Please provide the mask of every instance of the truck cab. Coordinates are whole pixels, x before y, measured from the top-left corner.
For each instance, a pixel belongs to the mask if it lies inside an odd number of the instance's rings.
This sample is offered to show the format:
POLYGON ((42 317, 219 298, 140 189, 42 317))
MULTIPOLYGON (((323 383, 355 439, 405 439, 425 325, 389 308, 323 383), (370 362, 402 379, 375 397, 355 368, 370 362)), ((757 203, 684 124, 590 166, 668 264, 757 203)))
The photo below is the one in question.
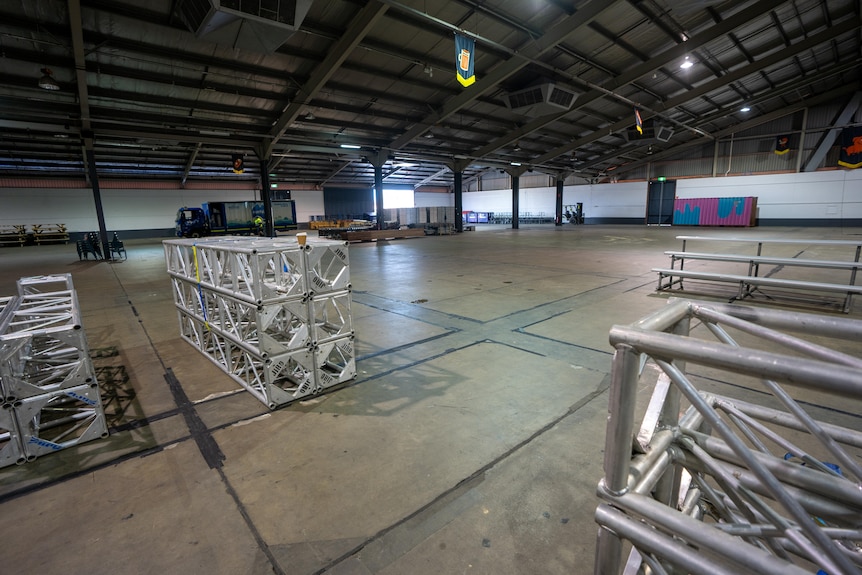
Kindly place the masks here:
POLYGON ((183 207, 178 210, 176 220, 175 230, 177 237, 190 237, 194 238, 209 235, 210 231, 209 222, 204 210, 200 208, 195 208, 183 207))

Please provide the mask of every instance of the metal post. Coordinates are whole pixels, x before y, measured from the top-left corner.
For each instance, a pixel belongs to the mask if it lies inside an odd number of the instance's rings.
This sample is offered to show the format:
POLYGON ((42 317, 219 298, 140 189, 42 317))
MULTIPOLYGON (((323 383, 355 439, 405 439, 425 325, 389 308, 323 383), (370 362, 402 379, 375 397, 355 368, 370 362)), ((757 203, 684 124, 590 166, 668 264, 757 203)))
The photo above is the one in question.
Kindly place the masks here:
POLYGON ((109 249, 107 232, 101 197, 99 184, 95 161, 94 153, 91 146, 85 146, 85 154, 87 161, 89 177, 91 182, 99 229, 103 253, 103 259, 108 260, 112 257, 109 249))
POLYGON ((463 191, 463 173, 460 171, 454 171, 454 187, 455 229, 457 233, 463 232, 463 203, 462 199, 463 191))
POLYGON ((555 225, 560 226, 562 225, 563 209, 563 192, 566 173, 559 173, 556 177, 556 194, 555 217, 555 225))
POLYGON ((268 172, 268 161, 260 157, 260 171, 261 197, 264 209, 265 216, 264 220, 265 230, 264 232, 267 237, 274 237, 274 225, 272 209, 272 202, 269 175, 268 172))
POLYGON ((512 182, 512 229, 519 229, 519 178, 520 174, 511 174, 512 182))

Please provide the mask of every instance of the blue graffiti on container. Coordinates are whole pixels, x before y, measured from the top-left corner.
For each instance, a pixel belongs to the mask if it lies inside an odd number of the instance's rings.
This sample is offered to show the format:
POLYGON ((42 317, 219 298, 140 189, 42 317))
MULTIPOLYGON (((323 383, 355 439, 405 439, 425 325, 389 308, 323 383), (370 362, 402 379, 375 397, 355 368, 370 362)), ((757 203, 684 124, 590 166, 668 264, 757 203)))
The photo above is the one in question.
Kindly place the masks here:
POLYGON ((744 211, 745 205, 744 198, 738 197, 732 197, 730 198, 719 198, 718 203, 718 217, 722 219, 726 218, 735 212, 738 215, 742 215, 744 211))
POLYGON ((700 223, 700 207, 692 207, 691 205, 686 203, 684 206, 682 211, 676 209, 674 214, 673 223, 680 225, 696 225, 700 223))

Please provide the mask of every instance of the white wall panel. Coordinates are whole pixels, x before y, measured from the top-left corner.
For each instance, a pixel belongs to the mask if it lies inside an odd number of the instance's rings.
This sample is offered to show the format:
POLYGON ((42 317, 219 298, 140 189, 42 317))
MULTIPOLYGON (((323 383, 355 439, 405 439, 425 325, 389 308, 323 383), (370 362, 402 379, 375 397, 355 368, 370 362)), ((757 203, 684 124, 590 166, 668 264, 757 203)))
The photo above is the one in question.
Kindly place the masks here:
POLYGON ((758 198, 758 219, 838 219, 859 217, 860 204, 862 200, 862 175, 852 171, 835 170, 822 172, 752 176, 723 177, 681 180, 677 182, 676 195, 682 198, 753 196, 758 198))
POLYGON ((504 189, 500 190, 464 193, 462 203, 464 211, 491 212, 501 212, 510 213, 512 210, 512 189, 504 189))
POLYGON ((437 192, 414 192, 414 207, 449 207, 454 206, 454 194, 437 192))
MULTIPOLYGON (((758 218, 762 220, 821 220, 862 219, 862 170, 833 170, 812 173, 684 179, 677 181, 676 196, 682 198, 754 196, 758 197, 758 218)), ((153 230, 173 228, 176 210, 184 206, 197 206, 210 201, 237 201, 257 199, 260 192, 253 190, 102 189, 107 230, 153 230)), ((65 224, 70 232, 84 232, 98 229, 92 190, 76 188, 0 188, 0 225, 65 224)), ((645 214, 647 183, 642 181, 591 185, 565 186, 563 200, 564 206, 582 202, 587 219, 598 218, 641 219, 645 214)), ((463 193, 463 208, 470 211, 508 213, 512 211, 511 188, 489 191, 463 193)), ((520 189, 519 204, 521 212, 554 214, 556 187, 520 189)), ((324 215, 325 211, 322 191, 296 190, 291 194, 296 202, 297 222, 308 222, 312 216, 324 215)), ((421 207, 454 206, 454 194, 424 192, 415 194, 416 205, 421 207)))
POLYGON ((324 216, 325 212, 323 192, 318 190, 292 190, 291 197, 295 202, 296 216, 298 223, 306 223, 310 221, 312 216, 324 216))

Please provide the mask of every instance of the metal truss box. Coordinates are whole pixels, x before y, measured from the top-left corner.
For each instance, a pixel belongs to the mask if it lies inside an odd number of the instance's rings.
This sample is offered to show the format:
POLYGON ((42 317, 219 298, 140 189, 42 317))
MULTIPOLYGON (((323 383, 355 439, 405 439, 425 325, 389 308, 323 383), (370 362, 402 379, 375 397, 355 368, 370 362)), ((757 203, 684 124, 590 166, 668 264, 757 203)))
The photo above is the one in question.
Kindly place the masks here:
POLYGON ((32 294, 61 291, 70 291, 74 289, 71 274, 63 274, 23 277, 16 281, 18 291, 18 295, 22 296, 32 294))
POLYGON ((322 295, 316 295, 308 300, 309 315, 311 322, 311 333, 312 345, 318 345, 334 339, 339 339, 354 335, 351 306, 352 296, 350 290, 322 295))
POLYGON ((264 304, 294 297, 304 297, 314 293, 322 293, 349 289, 349 262, 347 242, 314 238, 301 247, 294 238, 253 239, 228 236, 219 238, 164 240, 167 270, 171 276, 186 279, 208 289, 256 304, 264 304))
POLYGON ((259 239, 223 237, 200 240, 165 240, 164 245, 168 272, 171 277, 182 337, 199 350, 237 382, 271 409, 352 379, 356 374, 353 341, 348 249, 346 242, 311 238, 304 246, 293 238, 259 239))
POLYGON ((316 295, 351 289, 349 270, 349 258, 347 246, 347 242, 327 241, 329 242, 313 242, 306 245, 304 261, 305 271, 308 277, 307 283, 311 295, 316 295))
POLYGON ((0 412, 0 467, 14 463, 21 464, 40 456, 98 438, 107 437, 108 432, 97 381, 81 321, 77 297, 70 274, 19 278, 17 284, 19 295, 0 299, 0 394, 2 401, 0 412))
POLYGON ((13 410, 11 404, 3 404, 0 410, 0 468, 16 464, 22 464, 26 462, 26 458, 21 444, 19 431, 13 415, 13 410))
POLYGON ((70 388, 54 393, 31 397, 18 402, 13 411, 19 430, 21 442, 27 461, 31 461, 37 457, 84 443, 96 439, 108 437, 108 432, 98 386, 95 382, 91 384, 70 388))
POLYGON ((294 299, 261 305, 256 305, 205 289, 173 276, 172 280, 177 308, 195 317, 206 329, 218 331, 225 337, 242 344, 263 358, 310 346, 311 342, 308 305, 304 298, 294 299))
POLYGON ((323 389, 335 386, 355 378, 356 374, 354 340, 353 335, 341 338, 330 340, 315 347, 314 352, 315 376, 318 386, 323 389))
POLYGON ((286 299, 305 296, 307 289, 302 258, 304 250, 295 242, 273 240, 269 242, 227 237, 192 240, 164 240, 164 246, 168 273, 172 276, 194 282, 202 287, 255 304, 261 304, 286 299))
POLYGON ((18 332, 0 337, 0 393, 5 403, 13 403, 19 399, 55 392, 59 390, 92 383, 95 379, 94 370, 82 330, 54 330, 38 332, 18 332))
POLYGON ((314 364, 315 354, 310 348, 305 347, 275 356, 264 358, 246 345, 225 336, 217 330, 207 328, 200 319, 179 310, 181 329, 181 337, 194 346, 216 365, 225 371, 230 377, 271 409, 318 392, 322 389, 316 382, 314 364))

